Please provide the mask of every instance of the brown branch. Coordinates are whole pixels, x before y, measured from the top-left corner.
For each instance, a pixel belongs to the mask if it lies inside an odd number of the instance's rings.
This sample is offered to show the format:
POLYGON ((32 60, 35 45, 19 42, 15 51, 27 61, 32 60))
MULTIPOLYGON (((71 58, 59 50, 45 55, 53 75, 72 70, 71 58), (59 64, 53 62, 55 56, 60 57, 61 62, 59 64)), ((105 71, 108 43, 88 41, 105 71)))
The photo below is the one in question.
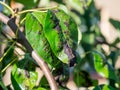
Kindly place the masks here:
MULTIPOLYGON (((31 54, 32 57, 37 63, 41 68, 43 72, 46 77, 49 84, 51 88, 51 90, 58 90, 58 88, 53 76, 52 75, 46 63, 45 64, 45 60, 42 59, 33 49, 27 40, 23 33, 22 33, 14 22, 14 19, 10 19, 6 16, 1 13, 0 14, 0 21, 1 21, 9 26, 14 33, 16 36, 17 34, 18 42, 24 46, 31 54)), ((8 31, 7 33, 9 33, 8 31)))

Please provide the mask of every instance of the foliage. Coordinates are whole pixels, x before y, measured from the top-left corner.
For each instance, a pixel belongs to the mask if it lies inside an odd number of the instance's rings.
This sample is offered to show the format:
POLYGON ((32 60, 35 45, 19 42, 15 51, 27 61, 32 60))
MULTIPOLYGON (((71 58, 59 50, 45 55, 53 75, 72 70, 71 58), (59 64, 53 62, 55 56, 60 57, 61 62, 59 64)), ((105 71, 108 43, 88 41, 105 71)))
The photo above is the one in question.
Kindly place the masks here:
MULTIPOLYGON (((54 0, 44 0, 46 4, 42 6, 39 2, 43 2, 43 0, 31 0, 27 1, 23 0, 13 0, 20 3, 24 6, 21 11, 15 12, 14 16, 16 16, 18 23, 19 28, 21 27, 25 29, 23 32, 32 47, 45 61, 48 64, 52 74, 55 78, 60 90, 67 90, 66 84, 68 80, 71 73, 70 70, 72 66, 74 69, 72 72, 73 76, 73 80, 78 87, 84 87, 88 88, 93 86, 93 90, 113 90, 120 89, 120 70, 115 68, 116 63, 120 54, 119 47, 116 46, 119 44, 119 36, 112 44, 108 43, 104 36, 101 34, 99 26, 100 20, 100 11, 96 9, 95 5, 93 0, 54 0), (94 71, 109 82, 105 84, 99 85, 99 80, 93 80, 90 75, 94 71), (106 54, 102 47, 103 44, 106 44, 110 49, 109 54, 106 54), (52 3, 56 4, 56 7, 52 7, 52 3), (90 65, 87 68, 85 65, 86 63, 90 65), (34 9, 37 7, 45 7, 41 8, 34 9)), ((13 39, 7 39, 6 42, 0 42, 0 46, 5 43, 6 47, 0 59, 0 85, 2 89, 6 90, 11 87, 8 84, 7 88, 3 83, 2 78, 6 72, 7 68, 12 65, 11 78, 11 84, 15 90, 49 90, 50 88, 48 83, 44 75, 37 86, 36 83, 38 79, 38 72, 34 71, 38 67, 37 64, 31 57, 27 50, 22 46, 17 44, 17 37, 13 39), (17 53, 15 53, 16 47, 20 49, 24 52, 22 59, 20 57, 22 56, 17 53)), ((110 23, 118 30, 120 22, 110 18, 110 23)), ((0 10, 3 13, 7 15, 8 11, 6 13, 6 9, 10 9, 1 7, 0 10)), ((5 25, 0 22, 0 35, 2 35, 2 30, 5 25)), ((6 2, 9 6, 14 1, 12 0, 9 0, 6 2)))

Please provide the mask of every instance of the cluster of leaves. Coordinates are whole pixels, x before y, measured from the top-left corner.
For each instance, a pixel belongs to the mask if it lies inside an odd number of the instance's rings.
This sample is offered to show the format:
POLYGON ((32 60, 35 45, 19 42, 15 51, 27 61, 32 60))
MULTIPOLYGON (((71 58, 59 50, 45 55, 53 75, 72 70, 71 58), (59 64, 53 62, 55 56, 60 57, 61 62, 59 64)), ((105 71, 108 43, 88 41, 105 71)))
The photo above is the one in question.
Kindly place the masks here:
MULTIPOLYGON (((78 87, 88 87, 93 86, 94 90, 113 90, 120 89, 120 76, 119 78, 120 70, 115 68, 115 64, 120 53, 116 46, 119 42, 119 37, 111 44, 108 43, 103 35, 101 34, 99 26, 100 18, 100 11, 96 9, 94 2, 95 1, 89 0, 44 0, 47 3, 43 6, 45 7, 49 6, 53 2, 60 6, 59 7, 43 11, 37 10, 20 15, 20 21, 18 22, 24 21, 23 24, 19 23, 19 26, 25 26, 25 32, 26 37, 33 48, 47 63, 54 77, 57 77, 57 81, 60 90, 65 90, 68 88, 64 85, 68 80, 69 76, 69 72, 70 66, 74 66, 73 77, 74 81, 78 87), (103 77, 107 79, 108 83, 100 85, 99 86, 97 80, 94 80, 88 75, 92 72, 96 72, 103 77), (102 48, 101 44, 107 44, 110 49, 110 53, 106 54, 102 48), (84 67, 85 63, 89 63, 89 67, 84 67)), ((4 53, 0 59, 0 82, 1 88, 7 90, 11 86, 5 87, 1 77, 5 74, 5 70, 11 65, 13 66, 11 74, 11 79, 12 85, 15 90, 47 90, 50 88, 47 81, 45 77, 42 77, 41 81, 40 81, 38 86, 35 85, 38 79, 38 73, 34 69, 38 66, 31 57, 27 52, 27 51, 23 49, 25 52, 24 59, 18 60, 19 55, 15 53, 16 41, 12 40, 8 40, 7 46, 4 53)), ((20 3, 24 5, 23 10, 34 8, 39 6, 39 0, 32 0, 27 1, 17 0, 13 0, 20 3)), ((110 18, 110 21, 115 28, 119 30, 119 22, 110 18)), ((1 31, 3 29, 3 24, 1 24, 0 26, 1 31)), ((12 0, 8 0, 9 6, 12 0)), ((3 11, 5 14, 7 13, 3 11)), ((40 0, 42 2, 43 0, 40 0)))

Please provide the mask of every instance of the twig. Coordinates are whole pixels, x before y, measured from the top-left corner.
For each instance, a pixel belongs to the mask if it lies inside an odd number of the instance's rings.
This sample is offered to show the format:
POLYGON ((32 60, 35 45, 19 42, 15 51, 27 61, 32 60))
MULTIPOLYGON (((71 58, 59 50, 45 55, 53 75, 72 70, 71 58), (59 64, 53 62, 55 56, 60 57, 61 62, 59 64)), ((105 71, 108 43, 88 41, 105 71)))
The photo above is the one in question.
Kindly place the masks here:
POLYGON ((96 44, 105 44, 111 47, 113 47, 118 50, 120 49, 120 48, 113 44, 111 44, 107 42, 104 40, 102 40, 96 39, 96 44))
POLYGON ((1 4, 9 10, 13 17, 14 14, 14 11, 6 4, 4 2, 0 1, 0 5, 1 4))
POLYGON ((14 21, 13 17, 12 19, 10 19, 6 16, 1 13, 0 14, 0 21, 1 21, 6 24, 11 28, 15 35, 17 31, 18 42, 23 45, 24 45, 26 49, 30 52, 32 57, 38 64, 41 68, 43 72, 46 77, 49 84, 51 88, 51 90, 58 90, 57 84, 56 83, 51 73, 50 72, 50 71, 46 63, 45 64, 45 60, 42 59, 33 49, 25 37, 23 33, 19 30, 17 26, 14 22, 14 21))

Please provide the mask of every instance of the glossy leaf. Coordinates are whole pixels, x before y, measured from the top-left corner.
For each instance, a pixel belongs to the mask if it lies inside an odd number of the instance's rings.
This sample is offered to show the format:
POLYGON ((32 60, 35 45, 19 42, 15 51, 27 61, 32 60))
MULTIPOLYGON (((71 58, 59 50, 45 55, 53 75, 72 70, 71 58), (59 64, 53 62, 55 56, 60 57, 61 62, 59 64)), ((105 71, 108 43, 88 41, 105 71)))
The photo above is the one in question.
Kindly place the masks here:
POLYGON ((38 75, 37 72, 33 71, 35 70, 35 67, 33 63, 29 58, 26 58, 18 62, 13 66, 11 75, 11 79, 13 86, 15 90, 23 90, 27 89, 32 90, 33 87, 35 87, 37 79, 38 79, 38 75))
POLYGON ((111 66, 106 60, 105 56, 101 53, 96 51, 93 52, 94 58, 94 67, 95 69, 101 76, 115 80, 116 80, 116 76, 114 70, 111 66))
POLYGON ((44 23, 44 18, 46 17, 46 13, 36 12, 31 13, 33 14, 27 14, 26 19, 26 25, 25 23, 26 31, 26 35, 27 39, 35 51, 45 60, 46 60, 46 62, 53 66, 55 66, 57 61, 57 58, 55 58, 52 52, 49 44, 45 36, 43 31, 44 23))

